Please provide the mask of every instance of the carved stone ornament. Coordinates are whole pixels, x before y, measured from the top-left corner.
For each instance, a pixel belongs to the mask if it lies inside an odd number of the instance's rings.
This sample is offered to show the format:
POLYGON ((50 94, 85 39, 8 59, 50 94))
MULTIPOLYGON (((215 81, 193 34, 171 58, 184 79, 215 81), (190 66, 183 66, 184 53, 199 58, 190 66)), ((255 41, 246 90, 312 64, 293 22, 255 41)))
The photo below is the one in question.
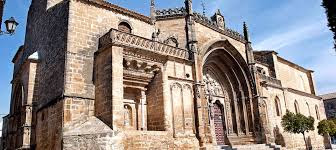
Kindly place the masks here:
POLYGON ((195 94, 197 98, 201 98, 201 93, 200 93, 202 88, 202 84, 200 83, 195 83, 194 87, 195 89, 195 94))
POLYGON ((113 45, 125 47, 129 48, 145 50, 151 52, 165 56, 170 56, 182 59, 187 59, 189 58, 189 54, 187 50, 186 49, 182 49, 175 47, 162 43, 152 40, 137 36, 129 33, 121 32, 115 29, 111 29, 111 30, 99 39, 99 47, 100 49, 104 47, 113 45))
POLYGON ((224 93, 221 86, 220 86, 219 82, 214 79, 208 74, 207 74, 203 76, 203 80, 205 84, 205 93, 206 95, 217 96, 223 97, 224 95, 224 93))

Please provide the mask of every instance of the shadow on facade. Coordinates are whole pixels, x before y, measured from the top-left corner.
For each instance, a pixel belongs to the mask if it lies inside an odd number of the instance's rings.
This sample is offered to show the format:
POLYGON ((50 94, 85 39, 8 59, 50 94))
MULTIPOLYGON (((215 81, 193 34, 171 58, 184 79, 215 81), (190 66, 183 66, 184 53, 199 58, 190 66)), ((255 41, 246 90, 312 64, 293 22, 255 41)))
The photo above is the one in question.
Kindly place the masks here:
POLYGON ((280 130, 278 126, 274 127, 273 131, 275 139, 275 143, 278 145, 280 145, 284 147, 286 146, 285 143, 283 135, 280 133, 280 130))

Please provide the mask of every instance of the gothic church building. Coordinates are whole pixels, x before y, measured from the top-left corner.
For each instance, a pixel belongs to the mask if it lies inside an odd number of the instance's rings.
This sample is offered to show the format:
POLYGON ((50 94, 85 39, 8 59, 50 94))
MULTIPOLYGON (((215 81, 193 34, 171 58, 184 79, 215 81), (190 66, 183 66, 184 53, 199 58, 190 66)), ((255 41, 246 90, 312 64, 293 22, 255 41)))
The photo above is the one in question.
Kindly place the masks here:
MULTIPOLYGON (((269 50, 254 50, 250 41, 246 24, 242 28, 243 35, 226 27, 224 17, 219 10, 211 17, 207 17, 192 10, 192 0, 185 0, 184 7, 171 9, 157 10, 152 0, 149 17, 102 0, 32 0, 28 15, 25 40, 23 45, 18 50, 12 61, 14 66, 10 112, 4 119, 2 142, 3 148, 7 150, 22 149, 53 150, 102 149, 107 150, 118 149, 163 149, 219 149, 242 148, 246 145, 261 147, 274 147, 292 149, 305 148, 303 136, 286 133, 281 126, 281 118, 287 110, 316 118, 315 125, 320 120, 325 118, 323 103, 316 93, 313 72, 278 56, 276 52, 269 50)), ((305 134, 309 145, 315 149, 324 148, 325 139, 315 131, 305 134)))

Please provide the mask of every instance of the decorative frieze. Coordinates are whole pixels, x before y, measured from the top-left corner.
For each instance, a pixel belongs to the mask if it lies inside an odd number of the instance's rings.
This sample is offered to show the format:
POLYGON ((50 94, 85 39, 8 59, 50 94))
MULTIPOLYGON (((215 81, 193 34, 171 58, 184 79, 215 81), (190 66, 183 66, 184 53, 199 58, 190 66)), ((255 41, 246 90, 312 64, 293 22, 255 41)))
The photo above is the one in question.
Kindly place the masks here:
POLYGON ((183 17, 187 15, 187 12, 185 8, 183 7, 179 8, 167 9, 157 10, 156 11, 156 18, 160 20, 161 19, 166 19, 170 18, 183 17))

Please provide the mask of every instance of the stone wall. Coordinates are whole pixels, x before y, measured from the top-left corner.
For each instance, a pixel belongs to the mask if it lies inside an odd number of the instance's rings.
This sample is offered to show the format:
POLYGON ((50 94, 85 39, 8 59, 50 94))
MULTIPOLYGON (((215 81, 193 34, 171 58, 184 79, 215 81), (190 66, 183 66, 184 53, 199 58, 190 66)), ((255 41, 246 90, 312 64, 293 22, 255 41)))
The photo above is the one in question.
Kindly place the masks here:
POLYGON ((38 96, 40 107, 41 107, 52 100, 59 96, 63 94, 64 77, 65 55, 65 51, 67 43, 68 17, 69 12, 68 7, 68 1, 62 1, 46 10, 48 1, 44 0, 43 1, 33 0, 29 10, 27 24, 27 28, 24 47, 24 51, 22 56, 18 64, 21 64, 25 60, 32 54, 37 51, 40 58, 42 58, 39 64, 40 73, 39 80, 40 84, 39 88, 43 89, 43 92, 39 93, 39 98, 38 96))
POLYGON ((112 126, 112 79, 112 56, 111 51, 107 50, 105 50, 96 55, 95 59, 94 68, 94 73, 95 95, 95 116, 96 116, 108 125, 112 126))
POLYGON ((125 132, 125 139, 124 141, 125 149, 133 150, 134 149, 145 150, 152 149, 171 150, 176 149, 181 150, 186 149, 195 150, 199 148, 199 144, 197 139, 194 137, 177 138, 173 138, 173 136, 171 133, 163 131, 138 131, 136 132, 125 132))
POLYGON ((178 47, 185 49, 187 48, 187 44, 186 30, 185 32, 186 25, 185 18, 178 18, 180 19, 175 19, 163 20, 157 21, 156 24, 157 28, 160 29, 159 41, 163 42, 169 38, 173 37, 174 39, 175 37, 178 42, 178 47))
POLYGON ((117 129, 123 126, 123 95, 124 97, 123 90, 123 57, 122 51, 123 53, 123 48, 119 47, 113 47, 115 46, 104 49, 100 49, 96 54, 95 71, 95 82, 96 90, 95 115, 102 120, 112 128, 117 129))
POLYGON ((95 111, 94 108, 95 101, 93 100, 80 98, 70 97, 66 97, 64 100, 64 126, 67 126, 70 122, 78 120, 85 120, 90 117, 93 116, 94 116, 95 111))
POLYGON ((64 103, 63 99, 55 99, 56 102, 49 105, 49 106, 39 110, 37 113, 36 135, 36 149, 54 149, 58 150, 62 148, 62 137, 63 117, 64 103))
POLYGON ((295 111, 294 103, 297 102, 299 107, 299 113, 300 113, 306 116, 312 116, 315 120, 315 130, 310 132, 306 134, 308 145, 316 149, 320 149, 326 146, 324 137, 319 135, 317 132, 317 128, 318 122, 326 118, 324 111, 323 102, 318 97, 314 96, 302 95, 305 93, 296 93, 289 89, 284 89, 271 87, 267 87, 262 89, 262 93, 265 97, 264 101, 266 102, 267 106, 267 124, 266 133, 268 136, 268 141, 284 146, 289 149, 305 148, 303 136, 300 134, 291 134, 284 131, 281 124, 281 120, 282 116, 286 114, 286 109, 292 112, 296 112, 295 111), (276 107, 276 99, 280 100, 278 106, 280 110, 280 116, 277 115, 276 107), (316 114, 316 106, 318 112, 316 114))
POLYGON ((282 60, 283 59, 276 59, 279 61, 275 62, 273 62, 277 64, 277 68, 276 72, 278 76, 278 79, 282 81, 282 85, 285 87, 291 88, 306 92, 307 93, 316 94, 312 92, 316 90, 313 90, 314 87, 311 82, 309 77, 311 72, 299 68, 292 64, 282 60))
POLYGON ((70 95, 89 98, 94 98, 94 86, 92 81, 93 69, 94 54, 98 49, 98 39, 110 30, 111 28, 118 29, 118 24, 123 21, 129 23, 132 28, 132 34, 133 34, 147 38, 151 38, 154 30, 153 26, 145 22, 124 14, 116 12, 116 9, 112 9, 108 7, 99 6, 88 2, 80 1, 71 1, 70 4, 68 41, 67 39, 67 51, 68 49, 67 58, 65 90, 66 95, 70 95))
POLYGON ((147 91, 147 116, 148 114, 147 121, 147 128, 148 130, 157 131, 163 131, 165 130, 164 121, 164 101, 163 94, 162 73, 158 73, 154 78, 150 84, 147 91))

